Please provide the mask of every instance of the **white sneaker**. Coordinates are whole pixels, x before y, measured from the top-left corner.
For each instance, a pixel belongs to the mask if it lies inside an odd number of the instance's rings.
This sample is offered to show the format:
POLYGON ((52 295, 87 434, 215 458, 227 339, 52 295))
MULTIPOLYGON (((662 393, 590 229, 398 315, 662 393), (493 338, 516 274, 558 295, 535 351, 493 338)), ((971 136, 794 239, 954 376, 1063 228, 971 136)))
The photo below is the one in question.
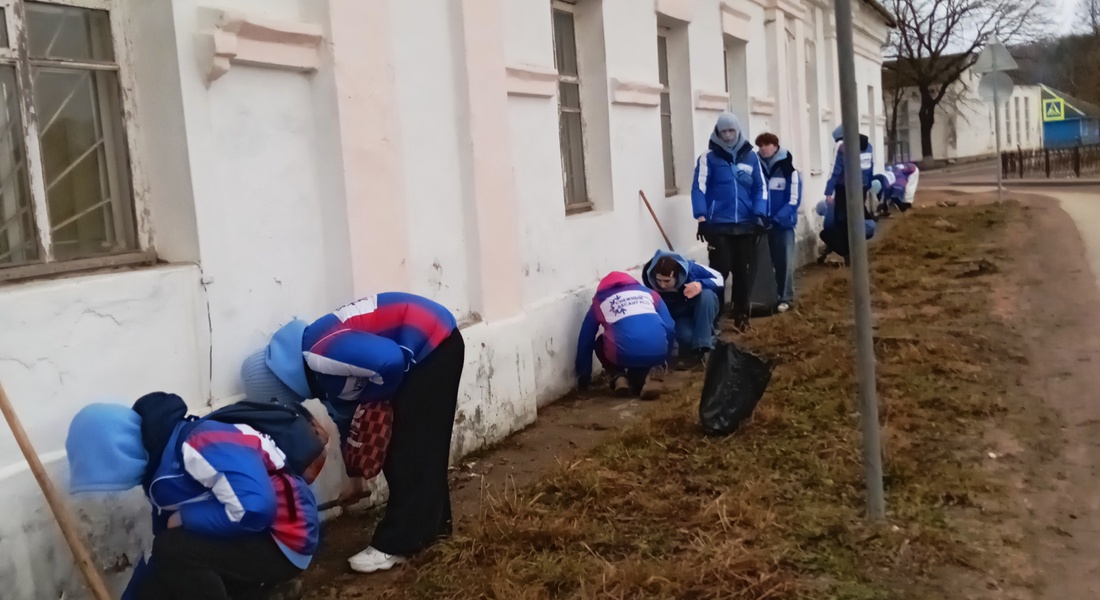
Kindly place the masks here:
POLYGON ((787 312, 790 308, 790 304, 786 302, 782 302, 778 305, 777 309, 779 313, 787 312))
POLYGON ((390 569, 397 565, 405 563, 407 559, 401 556, 386 554, 372 547, 369 547, 348 559, 349 564, 352 570, 361 573, 371 573, 390 569))

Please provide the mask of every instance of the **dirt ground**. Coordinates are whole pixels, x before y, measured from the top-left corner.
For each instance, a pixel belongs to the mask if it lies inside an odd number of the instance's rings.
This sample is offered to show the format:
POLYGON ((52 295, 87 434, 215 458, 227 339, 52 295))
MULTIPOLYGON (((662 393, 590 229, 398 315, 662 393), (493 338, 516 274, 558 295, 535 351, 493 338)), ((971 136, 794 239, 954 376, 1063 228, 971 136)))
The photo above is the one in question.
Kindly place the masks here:
MULTIPOLYGON (((821 519, 823 532, 790 532, 775 523, 776 515, 730 517, 734 523, 757 523, 775 534, 738 532, 736 549, 768 559, 745 567, 746 578, 756 578, 739 597, 862 598, 1100 598, 1096 532, 1100 530, 1100 436, 1100 407, 1089 392, 1100 388, 1100 324, 1092 317, 1100 301, 1075 225, 1053 200, 1037 196, 1015 196, 1022 204, 1003 225, 990 217, 988 228, 996 235, 953 262, 922 248, 910 260, 943 263, 936 274, 917 273, 910 282, 884 282, 876 292, 876 350, 880 354, 885 453, 890 466, 887 500, 901 505, 891 516, 892 531, 864 530, 846 524, 859 509, 858 453, 841 458, 851 470, 824 473, 823 490, 840 490, 849 512, 821 519), (926 383, 946 386, 938 392, 968 409, 942 428, 890 404, 898 396, 921 397, 921 411, 943 401, 904 379, 905 358, 924 364, 920 351, 949 356, 952 367, 926 383), (940 441, 951 446, 942 464, 930 458, 928 466, 949 465, 941 478, 955 487, 948 493, 936 486, 937 473, 907 472, 895 453, 928 451, 924 443, 940 441), (924 289, 945 275, 963 283, 940 295, 924 289), (983 318, 946 322, 954 307, 965 307, 983 318), (927 300, 891 303, 892 294, 927 294, 927 300), (842 539, 843 552, 826 544, 821 537, 842 539), (965 351, 985 352, 966 365, 965 351), (998 376, 996 382, 982 380, 976 371, 998 376), (968 340, 956 348, 947 343, 952 337, 968 340), (845 546, 874 546, 874 553, 845 546)), ((489 541, 508 538, 517 520, 534 518, 514 503, 538 504, 549 479, 602 464, 633 464, 609 455, 608 444, 638 427, 662 444, 650 420, 668 426, 671 399, 650 403, 609 398, 596 385, 594 391, 569 397, 540 411, 538 423, 496 447, 462 460, 453 473, 452 500, 456 523, 455 545, 445 551, 447 568, 487 569, 469 556, 486 554, 489 541), (499 535, 485 530, 496 518, 499 535)), ((419 580, 414 571, 444 559, 430 555, 413 566, 370 577, 349 572, 345 558, 364 547, 379 513, 368 511, 341 516, 326 526, 323 551, 303 580, 306 598, 321 600, 390 597, 612 597, 606 582, 632 567, 589 548, 589 563, 569 572, 564 550, 559 568, 565 579, 602 567, 604 588, 517 586, 469 595, 419 580)), ((766 405, 772 393, 797 396, 800 382, 827 378, 808 356, 779 356, 781 363, 763 411, 740 441, 766 455, 766 435, 789 435, 780 420, 802 418, 804 413, 766 405)), ((811 329, 781 332, 794 318, 812 321, 816 316, 789 314, 761 322, 744 344, 765 347, 811 329)), ((954 209, 977 221, 969 202, 990 202, 990 196, 925 191, 920 202, 959 201, 959 208, 917 208, 950 223, 954 209)), ((800 276, 800 294, 807 298, 815 288, 842 290, 846 282, 839 269, 812 267, 800 276)), ((671 374, 669 385, 683 408, 698 400, 701 372, 697 372, 671 374)), ((688 597, 677 586, 642 581, 633 597, 688 597)), ((502 550, 492 560, 534 561, 502 550)), ((765 486, 755 490, 757 499, 786 491, 765 486)), ((735 597, 698 590, 692 597, 735 597)), ((877 237, 890 241, 892 222, 877 237)), ((845 310, 839 303, 828 316, 834 319, 845 310)), ((830 390, 842 389, 843 381, 827 381, 830 390)), ((691 552, 677 541, 673 552, 691 552)), ((680 415, 673 430, 691 419, 680 415)), ((891 268, 907 264, 903 255, 891 268)))

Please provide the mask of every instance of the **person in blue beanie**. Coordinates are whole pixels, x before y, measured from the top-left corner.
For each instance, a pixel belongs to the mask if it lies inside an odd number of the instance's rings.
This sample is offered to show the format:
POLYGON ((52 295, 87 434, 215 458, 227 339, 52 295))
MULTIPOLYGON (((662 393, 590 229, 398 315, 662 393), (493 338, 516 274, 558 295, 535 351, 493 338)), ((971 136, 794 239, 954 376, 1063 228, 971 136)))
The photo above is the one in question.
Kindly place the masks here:
MULTIPOLYGON (((816 208, 816 213, 824 217, 823 228, 819 235, 824 246, 817 260, 818 265, 824 264, 829 254, 836 253, 844 259, 845 265, 850 265, 849 244, 849 237, 846 220, 842 221, 838 218, 836 204, 826 199, 819 202, 816 208)), ((864 225, 865 239, 869 240, 873 238, 876 230, 875 222, 864 207, 864 225)))
MULTIPOLYGON (((185 430, 187 408, 180 396, 159 392, 141 397, 132 407, 95 402, 78 411, 70 424, 66 442, 72 493, 121 492, 141 485, 153 508, 153 550, 138 562, 122 600, 227 600, 253 597, 270 586, 293 579, 309 566, 318 544, 319 520, 316 501, 306 480, 284 471, 285 457, 271 439, 248 426, 205 420, 185 430)), ((324 464, 324 453, 307 472, 316 474, 324 464)), ((319 436, 324 430, 314 423, 319 436)))
POLYGON ((723 282, 732 275, 730 282, 734 326, 743 331, 749 324, 752 287, 755 280, 757 259, 756 254, 758 243, 765 230, 768 194, 758 155, 747 139, 747 131, 735 115, 725 112, 719 116, 709 142, 708 150, 697 158, 692 191, 692 211, 698 223, 697 236, 708 243, 710 266, 720 274, 723 282))
POLYGON ((391 569, 453 531, 448 472, 452 433, 465 357, 465 343, 451 310, 427 298, 403 292, 386 292, 352 302, 310 323, 295 319, 277 330, 267 347, 247 358, 240 369, 247 397, 262 401, 274 398, 283 403, 299 403, 311 397, 320 400, 339 429, 348 480, 339 501, 349 504, 364 495, 366 481, 378 472, 374 468, 360 469, 348 460, 350 449, 362 448, 362 441, 351 436, 353 423, 358 433, 376 429, 362 426, 363 414, 386 414, 375 436, 366 435, 380 447, 381 458, 370 462, 382 471, 390 490, 385 513, 372 535, 370 545, 347 560, 352 571, 367 573, 391 569))
POLYGON ((723 281, 720 274, 715 270, 684 258, 679 254, 659 250, 642 268, 643 283, 647 287, 657 292, 667 308, 674 322, 674 331, 678 344, 678 356, 681 367, 693 366, 705 361, 709 352, 715 347, 718 317, 721 310, 724 293, 723 281))
POLYGON ((777 310, 782 313, 790 309, 794 299, 795 233, 802 196, 801 176, 793 164, 793 157, 788 150, 780 146, 778 137, 771 133, 762 133, 755 140, 761 160, 765 178, 768 184, 768 227, 767 234, 770 254, 775 276, 777 296, 777 310))

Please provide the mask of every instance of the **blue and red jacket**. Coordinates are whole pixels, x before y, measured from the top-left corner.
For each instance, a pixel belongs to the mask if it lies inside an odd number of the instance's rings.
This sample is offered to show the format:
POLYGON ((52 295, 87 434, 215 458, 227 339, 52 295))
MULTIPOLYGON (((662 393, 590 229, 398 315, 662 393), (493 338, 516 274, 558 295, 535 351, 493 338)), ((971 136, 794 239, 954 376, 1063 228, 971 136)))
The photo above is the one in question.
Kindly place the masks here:
POLYGON ((392 397, 402 382, 408 369, 426 358, 456 330, 457 323, 450 311, 441 305, 421 296, 398 292, 387 292, 353 302, 317 320, 305 329, 302 340, 302 347, 305 363, 312 375, 319 398, 327 402, 342 400, 357 404, 365 401, 388 399, 392 397))
POLYGON ((210 420, 197 424, 183 440, 179 439, 183 424, 179 425, 166 447, 147 494, 154 508, 154 533, 162 532, 171 514, 179 512, 183 528, 209 537, 232 538, 268 532, 289 560, 301 569, 307 568, 317 548, 320 527, 316 499, 304 479, 284 471, 285 457, 270 438, 247 425, 233 425, 210 420))
POLYGON ((675 342, 674 323, 668 309, 658 293, 645 287, 627 273, 613 272, 603 278, 599 284, 591 306, 583 321, 578 340, 576 363, 577 377, 590 377, 592 369, 592 357, 598 333, 602 327, 602 349, 604 356, 610 363, 623 368, 646 368, 658 366, 666 362, 675 342))

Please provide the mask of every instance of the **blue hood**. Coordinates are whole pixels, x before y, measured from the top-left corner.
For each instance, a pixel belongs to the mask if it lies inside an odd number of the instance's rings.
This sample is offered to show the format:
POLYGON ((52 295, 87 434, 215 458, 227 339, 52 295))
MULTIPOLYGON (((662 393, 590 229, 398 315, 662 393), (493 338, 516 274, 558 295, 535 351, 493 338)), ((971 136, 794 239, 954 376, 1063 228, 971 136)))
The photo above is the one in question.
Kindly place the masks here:
POLYGON ((311 397, 308 381, 306 376, 303 349, 303 336, 307 326, 303 320, 294 319, 278 330, 273 336, 266 353, 266 364, 281 381, 303 399, 311 397))
POLYGON ((646 278, 656 286, 655 273, 655 268, 658 261, 665 257, 669 257, 675 260, 682 269, 682 273, 678 276, 676 285, 677 289, 684 285, 688 275, 690 265, 689 261, 677 253, 669 251, 658 250, 650 261, 649 266, 646 272, 646 278))
POLYGON ((789 152, 784 148, 780 147, 774 155, 770 158, 762 159, 770 171, 774 166, 776 164, 784 160, 789 157, 789 152))

